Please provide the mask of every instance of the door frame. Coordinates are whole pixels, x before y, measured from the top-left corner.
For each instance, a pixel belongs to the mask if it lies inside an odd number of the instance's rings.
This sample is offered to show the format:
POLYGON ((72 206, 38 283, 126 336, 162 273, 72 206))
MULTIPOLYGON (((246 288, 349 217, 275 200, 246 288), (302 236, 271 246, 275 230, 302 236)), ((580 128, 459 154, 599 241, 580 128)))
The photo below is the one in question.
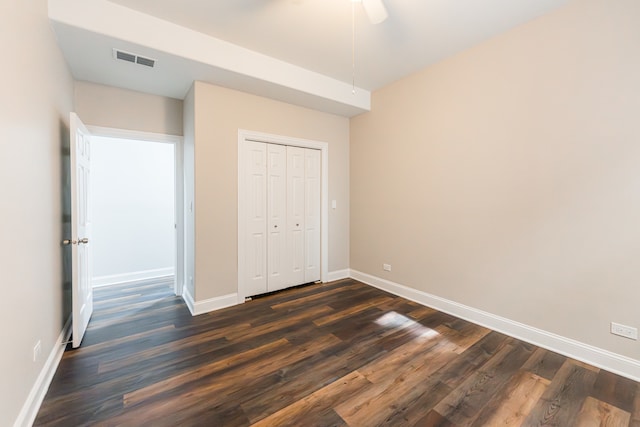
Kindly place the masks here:
POLYGON ((328 194, 329 172, 328 164, 329 152, 329 144, 325 142, 284 136, 240 129, 238 133, 238 238, 238 248, 237 261, 238 275, 237 292, 239 304, 244 303, 247 296, 242 275, 246 268, 246 264, 244 260, 246 227, 243 214, 246 210, 246 202, 245 198, 246 188, 245 176, 246 172, 246 163, 244 146, 245 142, 257 142, 316 149, 321 151, 321 202, 320 207, 321 213, 321 236, 320 240, 321 248, 320 264, 321 282, 326 283, 328 279, 328 213, 329 199, 328 194))
POLYGON ((93 136, 144 141, 163 143, 168 143, 174 145, 174 180, 175 238, 175 259, 174 292, 177 296, 182 296, 184 292, 185 281, 185 259, 186 255, 185 244, 185 189, 183 145, 183 137, 181 136, 138 131, 106 127, 94 126, 88 125, 87 127, 93 136))

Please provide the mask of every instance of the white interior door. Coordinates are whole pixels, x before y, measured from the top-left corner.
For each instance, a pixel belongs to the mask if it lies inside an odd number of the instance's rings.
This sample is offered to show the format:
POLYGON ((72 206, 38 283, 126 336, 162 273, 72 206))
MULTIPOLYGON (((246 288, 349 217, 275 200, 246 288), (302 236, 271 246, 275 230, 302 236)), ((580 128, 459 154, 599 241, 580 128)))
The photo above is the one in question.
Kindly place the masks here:
POLYGON ((305 248, 304 230, 305 212, 305 149, 299 147, 287 146, 287 153, 287 259, 288 269, 292 285, 297 285, 305 283, 305 275, 304 271, 305 263, 305 258, 304 254, 305 248))
POLYGON ((304 275, 304 279, 301 283, 315 282, 321 279, 321 267, 320 269, 321 256, 320 252, 321 246, 321 154, 320 150, 310 149, 304 149, 304 178, 305 182, 304 197, 305 201, 304 216, 304 228, 305 232, 304 237, 305 244, 304 253, 305 260, 304 275))
POLYGON ((90 140, 90 133, 75 113, 71 113, 70 120, 70 155, 71 205, 71 237, 63 243, 72 245, 72 317, 73 347, 77 349, 80 345, 93 311, 93 290, 90 282, 91 274, 91 253, 90 249, 91 235, 91 215, 89 199, 90 179, 90 157, 91 153, 90 140))
POLYGON ((245 156, 247 172, 246 181, 246 214, 245 269, 245 277, 246 295, 255 295, 267 292, 267 269, 266 264, 267 248, 267 144, 256 142, 245 142, 245 156))
POLYGON ((287 287, 289 283, 286 266, 287 249, 286 244, 287 207, 286 192, 287 164, 287 147, 282 145, 267 144, 267 155, 268 159, 267 170, 268 180, 267 197, 268 203, 267 207, 268 217, 268 245, 267 249, 268 267, 268 275, 267 286, 269 293, 287 287))

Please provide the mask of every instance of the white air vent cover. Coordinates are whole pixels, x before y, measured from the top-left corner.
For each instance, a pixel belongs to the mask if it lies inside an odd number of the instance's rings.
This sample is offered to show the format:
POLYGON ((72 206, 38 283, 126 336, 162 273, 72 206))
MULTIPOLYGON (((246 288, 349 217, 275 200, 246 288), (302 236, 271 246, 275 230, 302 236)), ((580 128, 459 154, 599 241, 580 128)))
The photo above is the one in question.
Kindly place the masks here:
POLYGON ((138 55, 133 53, 128 52, 119 50, 114 48, 113 51, 113 55, 114 59, 121 60, 142 65, 153 68, 155 65, 156 60, 138 55))

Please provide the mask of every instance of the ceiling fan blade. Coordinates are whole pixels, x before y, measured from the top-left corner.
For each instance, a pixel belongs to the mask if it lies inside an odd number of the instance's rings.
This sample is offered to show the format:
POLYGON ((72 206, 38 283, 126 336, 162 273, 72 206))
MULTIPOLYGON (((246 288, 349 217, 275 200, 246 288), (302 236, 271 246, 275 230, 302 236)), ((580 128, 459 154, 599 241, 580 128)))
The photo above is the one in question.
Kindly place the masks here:
POLYGON ((372 24, 378 24, 382 22, 387 19, 388 13, 386 8, 382 0, 362 0, 363 6, 372 24))

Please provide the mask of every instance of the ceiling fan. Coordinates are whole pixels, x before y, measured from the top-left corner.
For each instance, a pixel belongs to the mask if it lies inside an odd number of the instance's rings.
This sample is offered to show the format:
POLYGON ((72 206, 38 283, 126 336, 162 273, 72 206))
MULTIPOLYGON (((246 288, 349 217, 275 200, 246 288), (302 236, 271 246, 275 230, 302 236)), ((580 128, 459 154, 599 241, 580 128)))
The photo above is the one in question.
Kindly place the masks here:
POLYGON ((369 19, 372 24, 378 24, 386 20, 388 16, 387 10, 382 0, 350 0, 354 3, 362 3, 364 9, 369 19))

